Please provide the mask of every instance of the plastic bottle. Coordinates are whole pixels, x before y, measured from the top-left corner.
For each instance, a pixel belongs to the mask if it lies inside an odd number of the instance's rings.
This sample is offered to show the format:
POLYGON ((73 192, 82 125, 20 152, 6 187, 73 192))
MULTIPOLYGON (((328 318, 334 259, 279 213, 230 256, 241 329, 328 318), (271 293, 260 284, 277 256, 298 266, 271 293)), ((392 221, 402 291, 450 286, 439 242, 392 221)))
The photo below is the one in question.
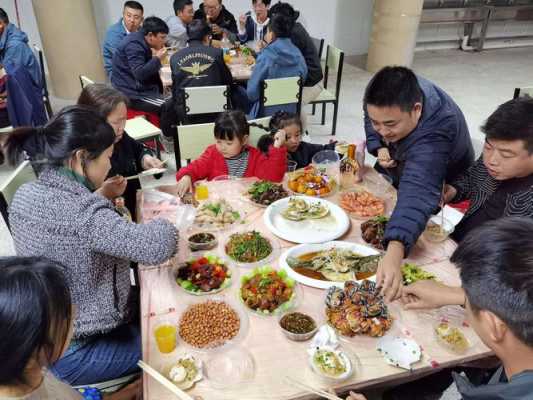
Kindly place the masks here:
POLYGON ((125 201, 124 197, 118 197, 114 199, 114 203, 116 211, 125 219, 130 222, 132 222, 132 217, 130 212, 126 206, 125 205, 125 201))

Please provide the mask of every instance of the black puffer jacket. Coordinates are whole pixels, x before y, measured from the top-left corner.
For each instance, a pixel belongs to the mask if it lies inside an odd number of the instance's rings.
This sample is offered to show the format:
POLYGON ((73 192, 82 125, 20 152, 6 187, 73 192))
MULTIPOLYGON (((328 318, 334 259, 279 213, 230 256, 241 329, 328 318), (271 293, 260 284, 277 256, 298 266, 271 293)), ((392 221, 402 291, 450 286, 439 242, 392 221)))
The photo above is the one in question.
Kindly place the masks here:
MULTIPOLYGON (((222 5, 222 9, 217 19, 209 22, 218 26, 232 35, 231 40, 235 40, 236 36, 238 33, 237 23, 234 15, 230 12, 222 5)), ((196 11, 194 15, 194 19, 206 19, 206 14, 204 10, 204 4, 202 3, 196 11)), ((213 34, 212 37, 215 40, 222 40, 222 34, 213 34)))
POLYGON ((297 22, 292 32, 291 40, 295 46, 299 48, 306 62, 308 69, 308 75, 304 86, 309 87, 315 86, 317 84, 323 79, 323 74, 318 52, 310 36, 302 24, 297 22))

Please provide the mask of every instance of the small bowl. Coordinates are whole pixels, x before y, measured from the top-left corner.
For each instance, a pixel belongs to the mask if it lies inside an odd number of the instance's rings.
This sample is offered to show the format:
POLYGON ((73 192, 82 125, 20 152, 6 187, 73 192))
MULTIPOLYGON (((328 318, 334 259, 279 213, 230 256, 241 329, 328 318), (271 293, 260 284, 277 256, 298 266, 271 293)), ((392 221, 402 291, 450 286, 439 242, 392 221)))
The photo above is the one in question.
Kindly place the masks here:
POLYGON ((319 325, 317 319, 305 312, 295 311, 296 310, 291 310, 280 315, 278 319, 278 324, 281 330, 287 338, 293 341, 306 341, 310 339, 315 335, 319 328, 319 325), (284 317, 294 313, 300 313, 305 315, 311 318, 315 322, 315 327, 312 331, 305 333, 300 334, 291 332, 287 330, 281 326, 281 321, 284 317))
POLYGON ((191 251, 204 251, 213 249, 219 244, 214 234, 207 232, 199 232, 192 235, 188 238, 188 245, 191 251), (198 242, 194 241, 194 238, 201 235, 202 235, 210 240, 203 242, 198 242))
POLYGON ((456 354, 463 354, 467 353, 472 346, 472 342, 470 341, 465 333, 465 330, 455 323, 443 320, 435 323, 433 327, 434 334, 437 342, 443 347, 449 351, 456 354), (437 329, 442 326, 444 330, 450 336, 454 334, 462 336, 462 343, 453 343, 447 340, 443 337, 437 333, 437 329))
POLYGON ((434 216, 430 218, 426 229, 423 234, 424 238, 433 243, 440 243, 446 241, 449 237, 454 231, 454 226, 449 220, 445 218, 443 219, 439 216, 434 216), (432 231, 432 226, 441 227, 441 232, 432 231))

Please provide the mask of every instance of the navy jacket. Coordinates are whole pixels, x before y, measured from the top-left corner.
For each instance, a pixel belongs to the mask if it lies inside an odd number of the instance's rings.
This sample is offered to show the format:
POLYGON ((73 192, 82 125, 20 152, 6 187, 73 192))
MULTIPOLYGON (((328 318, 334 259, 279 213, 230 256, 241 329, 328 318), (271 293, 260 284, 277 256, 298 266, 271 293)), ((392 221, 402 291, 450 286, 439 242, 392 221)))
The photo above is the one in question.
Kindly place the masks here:
POLYGON ((47 122, 47 118, 44 107, 42 93, 42 88, 35 83, 28 70, 22 65, 17 65, 7 64, 5 68, 8 76, 6 85, 7 89, 7 107, 10 123, 14 128, 22 126, 39 126, 43 125, 47 122))
POLYGON ((280 106, 270 106, 262 110, 260 105, 261 85, 265 79, 273 79, 300 76, 305 83, 308 71, 305 61, 301 53, 295 45, 287 38, 278 38, 262 50, 257 59, 256 64, 251 77, 247 85, 247 96, 252 105, 250 113, 250 118, 256 118, 273 115, 278 111, 296 112, 296 103, 280 106))
POLYGON ((28 39, 27 35, 10 22, 5 29, 0 39, 0 64, 6 66, 10 65, 13 67, 20 65, 27 69, 35 85, 42 87, 42 80, 40 66, 34 54, 28 44, 28 39))
POLYGON ((141 30, 130 34, 121 42, 114 55, 113 60, 111 82, 114 87, 130 98, 135 99, 139 99, 145 97, 159 97, 161 81, 160 82, 159 72, 161 65, 159 58, 153 57, 151 49, 147 43, 141 30))
POLYGON ((103 44, 103 51, 104 67, 109 78, 111 77, 112 69, 112 64, 113 56, 116 50, 122 41, 128 34, 124 25, 122 17, 118 22, 114 24, 107 30, 105 38, 103 44))
POLYGON ((405 244, 407 254, 424 230, 430 216, 438 209, 444 181, 451 182, 461 173, 467 170, 474 163, 474 153, 467 125, 462 112, 452 99, 441 89, 424 78, 417 77, 424 96, 422 116, 415 130, 400 142, 386 146, 381 137, 373 128, 365 106, 365 127, 368 151, 375 156, 380 147, 388 147, 392 158, 398 162, 398 167, 390 172, 399 179, 398 200, 385 234, 385 242, 399 241, 405 244))

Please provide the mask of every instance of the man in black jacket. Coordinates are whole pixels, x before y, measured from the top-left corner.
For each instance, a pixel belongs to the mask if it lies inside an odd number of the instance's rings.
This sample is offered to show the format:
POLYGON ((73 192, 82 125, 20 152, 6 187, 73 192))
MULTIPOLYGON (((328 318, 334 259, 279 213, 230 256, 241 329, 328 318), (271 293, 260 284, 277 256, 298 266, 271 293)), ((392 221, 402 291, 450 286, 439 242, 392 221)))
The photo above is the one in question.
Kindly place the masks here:
POLYGON ((222 40, 225 32, 231 41, 235 41, 238 33, 238 30, 236 20, 233 14, 226 9, 222 3, 222 0, 204 0, 204 1, 196 12, 194 18, 204 20, 207 22, 211 29, 212 35, 212 39, 217 40, 222 40))
MULTIPOLYGON (((188 25, 187 30, 189 39, 188 46, 173 55, 170 62, 171 66, 173 83, 172 90, 174 103, 182 121, 184 118, 185 113, 184 106, 184 88, 191 87, 217 86, 222 85, 230 86, 232 82, 232 75, 224 61, 222 50, 214 48, 209 46, 209 42, 210 28, 204 20, 194 20, 188 25)), ((214 116, 210 115, 203 115, 200 122, 196 117, 192 123, 208 122, 212 122, 214 116)))

